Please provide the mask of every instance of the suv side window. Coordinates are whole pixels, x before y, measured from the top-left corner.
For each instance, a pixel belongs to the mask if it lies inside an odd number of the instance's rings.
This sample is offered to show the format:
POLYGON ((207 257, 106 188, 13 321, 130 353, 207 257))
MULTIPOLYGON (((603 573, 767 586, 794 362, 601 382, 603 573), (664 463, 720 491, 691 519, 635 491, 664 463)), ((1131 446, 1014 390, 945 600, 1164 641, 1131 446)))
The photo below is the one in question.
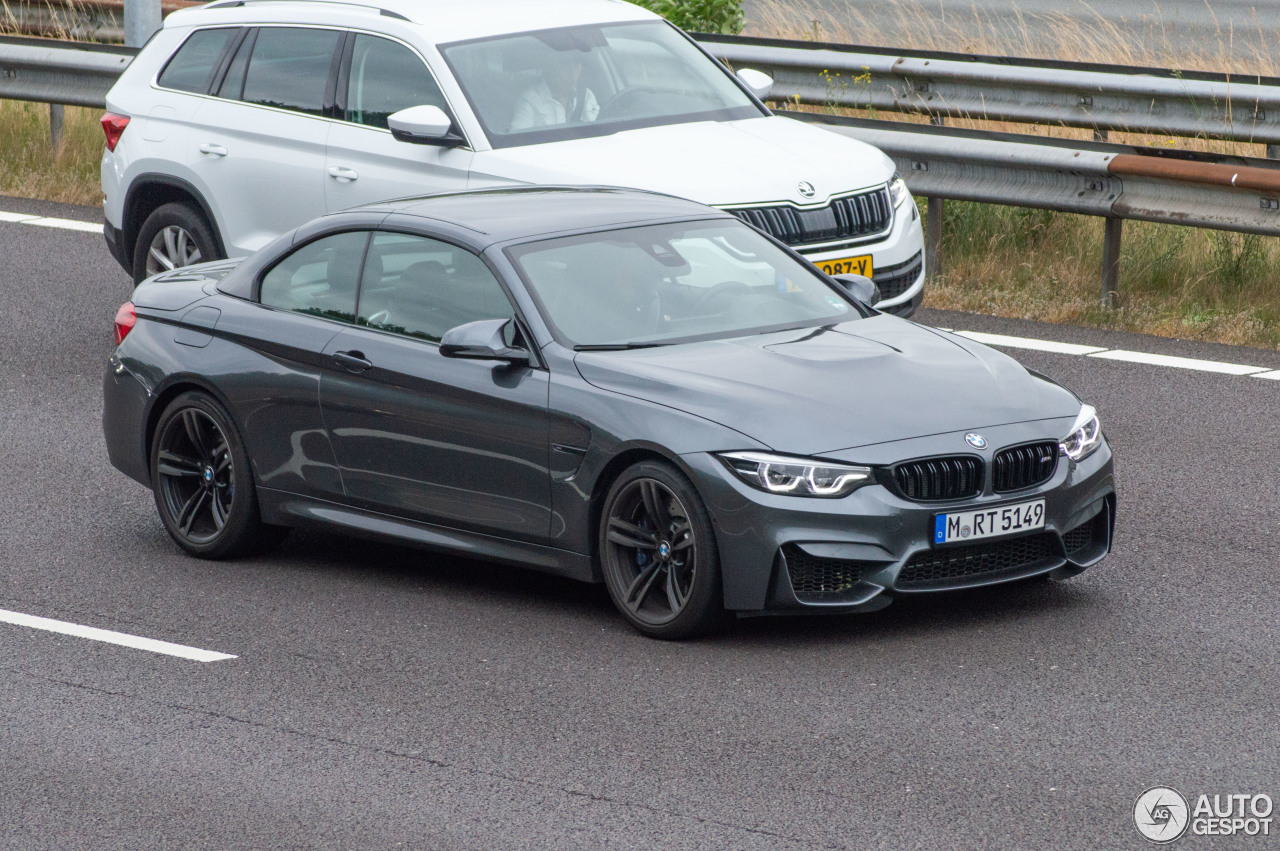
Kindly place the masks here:
POLYGON ((448 112, 446 101, 438 85, 421 58, 406 46, 387 39, 358 34, 354 41, 345 100, 345 119, 350 122, 386 129, 388 116, 396 111, 417 105, 435 105, 448 112))
POLYGON ((354 322, 358 279, 369 235, 365 230, 332 235, 308 243, 287 256, 264 275, 260 288, 259 299, 262 304, 278 308, 346 322, 354 322))
POLYGON ((467 250, 429 238, 393 233, 376 233, 370 245, 360 296, 358 324, 436 342, 450 329, 473 321, 514 317, 514 311, 503 289, 483 261, 467 250))
POLYGON ((230 41, 237 32, 238 28, 217 28, 197 31, 191 34, 169 61, 157 79, 157 83, 162 87, 200 94, 207 94, 220 60, 230 41))
POLYGON ((323 115, 326 90, 337 49, 342 39, 342 32, 333 30, 279 27, 263 27, 257 33, 245 74, 242 101, 276 107, 314 115, 323 115))

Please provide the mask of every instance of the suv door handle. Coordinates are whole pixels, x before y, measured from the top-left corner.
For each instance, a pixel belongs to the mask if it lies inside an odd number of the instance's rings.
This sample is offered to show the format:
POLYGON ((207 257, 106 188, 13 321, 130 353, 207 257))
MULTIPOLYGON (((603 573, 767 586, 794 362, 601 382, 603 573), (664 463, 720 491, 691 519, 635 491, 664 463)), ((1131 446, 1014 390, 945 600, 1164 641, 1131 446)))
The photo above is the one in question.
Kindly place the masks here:
POLYGON ((361 373, 371 368, 374 365, 359 351, 354 350, 345 352, 335 352, 332 356, 335 361, 347 371, 353 373, 361 373))
POLYGON ((352 182, 358 179, 358 174, 355 170, 348 168, 335 166, 328 169, 328 175, 340 182, 352 182))
POLYGON ((199 146, 199 150, 201 153, 219 157, 225 157, 229 153, 228 149, 221 145, 210 143, 206 143, 199 146))

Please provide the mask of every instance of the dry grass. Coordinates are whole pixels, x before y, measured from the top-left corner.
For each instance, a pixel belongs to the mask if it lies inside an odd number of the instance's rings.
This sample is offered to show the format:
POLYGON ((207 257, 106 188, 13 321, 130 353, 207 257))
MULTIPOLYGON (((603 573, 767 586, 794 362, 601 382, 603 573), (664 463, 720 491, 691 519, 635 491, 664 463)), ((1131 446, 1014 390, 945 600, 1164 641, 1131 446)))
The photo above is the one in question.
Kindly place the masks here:
POLYGON ((63 140, 56 150, 52 147, 50 133, 50 109, 47 104, 0 100, 0 194, 94 206, 101 201, 99 166, 103 148, 103 135, 99 121, 102 111, 66 106, 63 140))
MULTIPOLYGON (((1280 242, 1271 238, 1129 221, 1125 222, 1120 275, 1121 305, 1117 310, 1100 308, 1102 220, 1094 217, 949 201, 944 222, 943 269, 927 288, 926 306, 1270 348, 1280 347, 1280 242)), ((761 0, 745 34, 844 43, 877 44, 902 48, 1030 57, 1275 76, 1278 67, 1272 54, 1236 51, 1236 35, 1226 31, 1207 43, 1170 42, 1154 22, 1144 38, 1137 41, 1103 18, 1082 22, 1062 14, 992 20, 975 13, 967 19, 940 21, 915 0, 888 0, 900 25, 896 31, 875 26, 851 4, 842 21, 793 0, 761 0)), ((1262 145, 1113 133, 1110 140, 1120 143, 1263 156, 1262 145)), ((961 119, 947 121, 950 125, 1076 139, 1092 139, 1091 130, 961 119)), ((922 122, 926 117, 882 114, 873 117, 922 122)), ((811 106, 817 111, 867 115, 872 113, 811 106)))

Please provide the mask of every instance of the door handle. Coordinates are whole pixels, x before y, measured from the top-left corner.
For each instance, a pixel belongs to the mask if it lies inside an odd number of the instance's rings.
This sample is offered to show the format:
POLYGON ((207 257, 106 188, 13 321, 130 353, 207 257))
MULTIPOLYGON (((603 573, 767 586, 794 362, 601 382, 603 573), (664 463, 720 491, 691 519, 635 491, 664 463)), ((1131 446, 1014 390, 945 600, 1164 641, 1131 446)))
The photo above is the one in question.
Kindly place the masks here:
POLYGON ((204 154, 220 157, 225 157, 229 153, 228 149, 221 145, 210 143, 206 143, 199 146, 199 151, 204 154))
POLYGON ((362 352, 354 350, 343 352, 335 352, 332 356, 335 361, 347 371, 353 373, 361 373, 369 369, 373 366, 372 362, 367 359, 362 352))
POLYGON ((347 183, 352 182, 358 179, 358 174, 355 170, 344 167, 329 167, 328 172, 329 176, 343 183, 347 183))

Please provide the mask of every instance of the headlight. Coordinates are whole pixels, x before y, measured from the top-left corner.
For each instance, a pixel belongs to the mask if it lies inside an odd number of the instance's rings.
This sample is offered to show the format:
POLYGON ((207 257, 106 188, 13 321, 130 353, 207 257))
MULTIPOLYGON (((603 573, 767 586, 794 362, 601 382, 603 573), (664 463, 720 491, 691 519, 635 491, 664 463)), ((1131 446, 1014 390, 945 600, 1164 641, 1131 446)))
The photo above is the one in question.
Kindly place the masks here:
POLYGON ((1089 456, 1102 444, 1102 434, 1100 424, 1096 411, 1092 406, 1083 405, 1068 435, 1060 440, 1060 448, 1072 461, 1079 461, 1089 456))
POLYGON ((891 199, 892 207, 897 208, 909 198, 910 194, 903 180, 900 175, 894 174, 888 185, 888 189, 891 199))
POLYGON ((842 497, 873 480, 871 467, 815 462, 808 459, 754 452, 722 453, 719 458, 744 481, 752 486, 770 493, 803 496, 833 498, 842 497))

